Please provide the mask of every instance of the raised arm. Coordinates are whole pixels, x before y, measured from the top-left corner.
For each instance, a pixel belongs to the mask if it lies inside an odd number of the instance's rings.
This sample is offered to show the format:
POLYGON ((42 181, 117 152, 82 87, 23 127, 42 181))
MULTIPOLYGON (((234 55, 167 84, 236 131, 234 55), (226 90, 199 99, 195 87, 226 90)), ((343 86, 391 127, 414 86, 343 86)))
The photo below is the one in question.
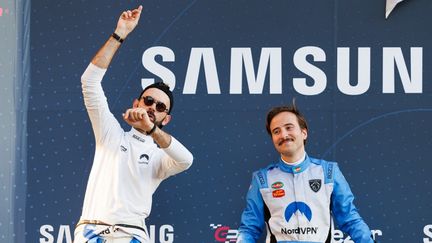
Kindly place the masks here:
POLYGON ((117 26, 113 34, 96 54, 91 62, 98 67, 103 69, 107 69, 113 57, 119 48, 123 40, 134 30, 137 25, 141 14, 142 8, 141 4, 138 8, 131 10, 124 11, 121 15, 118 21, 117 26))

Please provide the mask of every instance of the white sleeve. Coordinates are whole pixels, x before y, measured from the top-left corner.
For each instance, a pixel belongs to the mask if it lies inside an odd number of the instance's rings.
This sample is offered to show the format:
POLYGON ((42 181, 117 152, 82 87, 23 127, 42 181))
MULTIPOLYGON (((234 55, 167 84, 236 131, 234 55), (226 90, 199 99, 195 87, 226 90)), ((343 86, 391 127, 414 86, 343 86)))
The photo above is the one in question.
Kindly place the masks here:
POLYGON ((85 105, 88 112, 95 136, 97 142, 104 140, 111 131, 123 131, 120 126, 118 122, 110 111, 108 105, 107 100, 101 85, 102 80, 106 72, 106 69, 102 69, 91 63, 90 63, 81 78, 83 96, 85 105))
POLYGON ((170 145, 166 148, 162 149, 165 153, 161 160, 160 166, 157 171, 158 178, 164 179, 170 176, 174 175, 183 171, 187 169, 192 165, 193 157, 192 153, 182 144, 177 140, 173 137, 171 137, 171 141, 170 145))

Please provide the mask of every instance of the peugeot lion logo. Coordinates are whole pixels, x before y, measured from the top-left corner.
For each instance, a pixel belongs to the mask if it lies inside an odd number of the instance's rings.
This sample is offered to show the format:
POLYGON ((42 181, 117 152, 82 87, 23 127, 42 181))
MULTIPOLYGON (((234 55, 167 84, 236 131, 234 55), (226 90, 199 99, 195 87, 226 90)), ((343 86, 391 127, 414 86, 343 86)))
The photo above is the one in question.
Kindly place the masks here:
POLYGON ((312 212, 309 206, 303 202, 292 202, 292 203, 288 205, 285 211, 285 218, 288 223, 290 219, 297 211, 298 211, 305 216, 308 220, 310 222, 312 218, 312 212))
POLYGON ((311 189, 315 192, 318 192, 320 190, 321 186, 321 180, 319 179, 312 179, 314 180, 309 180, 309 184, 311 189))

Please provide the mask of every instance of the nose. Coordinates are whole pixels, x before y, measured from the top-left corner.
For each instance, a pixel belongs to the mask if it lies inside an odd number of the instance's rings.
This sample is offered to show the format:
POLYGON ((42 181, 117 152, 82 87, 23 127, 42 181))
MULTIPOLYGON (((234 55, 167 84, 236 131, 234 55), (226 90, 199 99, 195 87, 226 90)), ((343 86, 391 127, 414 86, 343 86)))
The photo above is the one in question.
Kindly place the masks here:
POLYGON ((149 106, 152 110, 155 110, 156 108, 156 102, 153 102, 153 104, 149 106))
POLYGON ((282 129, 280 133, 280 137, 286 139, 284 138, 288 138, 288 131, 287 131, 284 129, 282 129))

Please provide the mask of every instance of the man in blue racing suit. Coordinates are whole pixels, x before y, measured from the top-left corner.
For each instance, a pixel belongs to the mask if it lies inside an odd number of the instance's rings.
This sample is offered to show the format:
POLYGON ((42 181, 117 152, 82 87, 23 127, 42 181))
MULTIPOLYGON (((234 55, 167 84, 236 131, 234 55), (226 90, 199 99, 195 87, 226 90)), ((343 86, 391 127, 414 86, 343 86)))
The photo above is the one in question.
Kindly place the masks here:
POLYGON ((278 162, 258 171, 253 174, 252 182, 247 195, 247 205, 242 215, 237 243, 253 243, 257 241, 266 226, 267 232, 266 243, 308 242, 312 243, 332 242, 332 218, 335 220, 340 230, 350 235, 354 242, 366 243, 374 242, 369 228, 362 219, 353 203, 354 197, 347 182, 336 163, 309 157, 304 150, 308 132, 307 122, 294 104, 290 106, 275 107, 268 113, 266 121, 266 128, 272 139, 274 146, 281 156, 278 162))

